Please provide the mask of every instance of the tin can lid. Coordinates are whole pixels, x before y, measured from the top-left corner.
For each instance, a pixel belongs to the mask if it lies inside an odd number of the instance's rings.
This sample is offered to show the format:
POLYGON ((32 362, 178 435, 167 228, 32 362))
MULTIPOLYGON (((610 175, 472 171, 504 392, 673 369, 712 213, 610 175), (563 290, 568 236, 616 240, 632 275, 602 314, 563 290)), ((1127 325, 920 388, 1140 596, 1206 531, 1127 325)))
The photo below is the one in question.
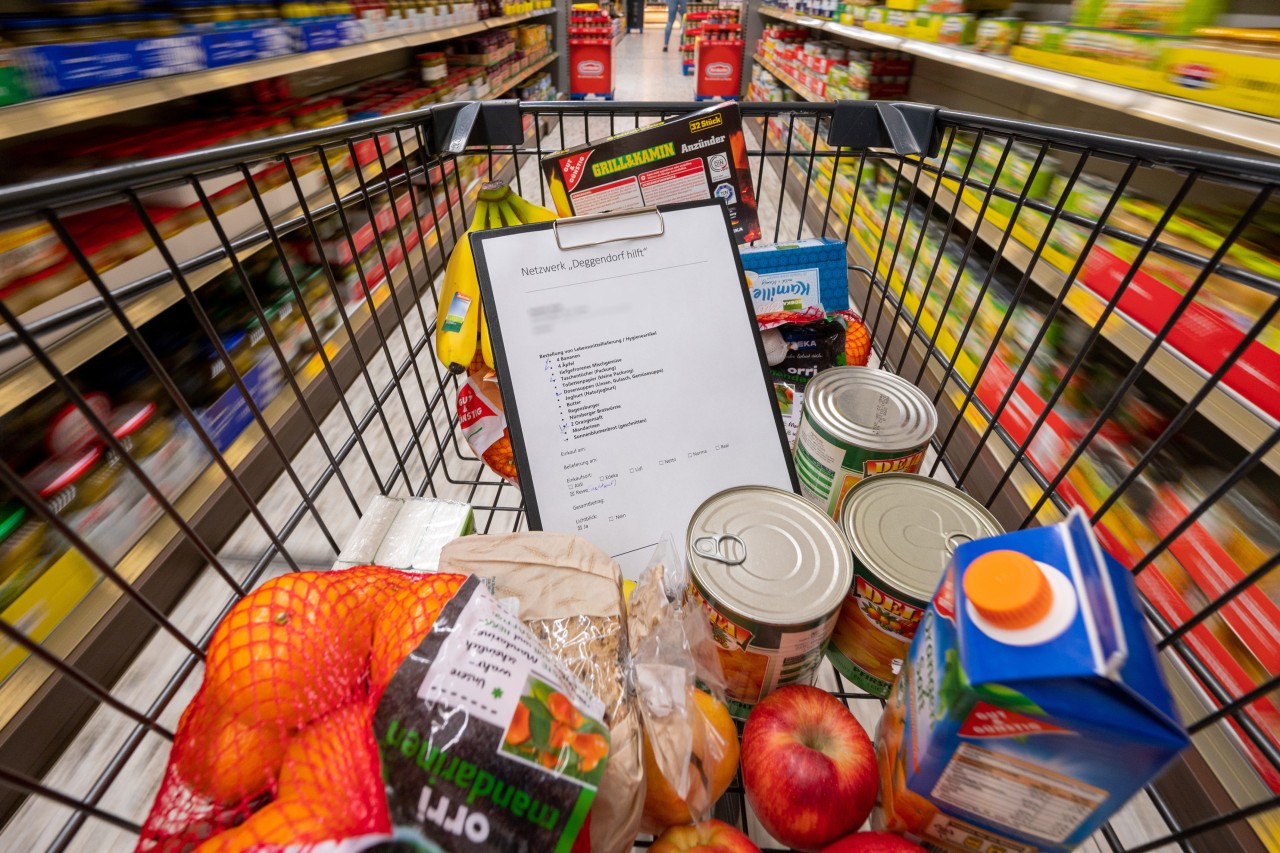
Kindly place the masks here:
POLYGON ((871 450, 905 450, 920 447, 931 439, 937 428, 936 410, 927 396, 907 380, 889 372, 871 367, 849 366, 825 370, 808 383, 803 407, 819 425, 840 440, 871 450))
POLYGON ((853 569, 849 548, 838 527, 825 513, 793 493, 766 486, 744 486, 725 490, 707 499, 692 515, 685 546, 693 577, 715 604, 750 620, 777 626, 823 620, 838 607, 852 585, 853 569), (707 555, 716 552, 721 558, 707 555))
POLYGON ((965 493, 925 476, 903 473, 888 473, 865 479, 852 488, 845 497, 839 514, 840 525, 850 544, 855 558, 900 591, 923 602, 932 597, 955 547, 965 542, 1003 534, 1003 528, 990 512, 965 493))

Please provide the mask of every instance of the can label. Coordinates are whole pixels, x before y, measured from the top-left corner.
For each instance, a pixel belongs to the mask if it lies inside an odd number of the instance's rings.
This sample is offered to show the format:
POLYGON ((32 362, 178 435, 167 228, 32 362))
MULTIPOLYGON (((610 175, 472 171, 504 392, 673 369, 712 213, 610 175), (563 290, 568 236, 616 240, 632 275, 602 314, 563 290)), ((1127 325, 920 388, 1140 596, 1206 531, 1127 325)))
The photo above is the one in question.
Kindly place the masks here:
POLYGON ((882 698, 887 697, 904 660, 924 612, 925 604, 903 596, 855 559, 855 581, 841 608, 827 656, 839 672, 867 692, 882 698))
POLYGON ((796 626, 795 630, 759 623, 722 612, 703 593, 692 580, 689 585, 690 596, 699 605, 710 621, 718 658, 726 683, 726 706, 734 718, 745 719, 755 705, 776 688, 791 684, 812 684, 839 611, 835 611, 818 625, 796 626))
POLYGON ((795 441, 795 459, 802 495, 828 512, 834 519, 844 495, 859 482, 867 477, 893 472, 917 473, 921 466, 927 444, 904 450, 877 451, 839 442, 814 423, 808 412, 803 412, 795 441))

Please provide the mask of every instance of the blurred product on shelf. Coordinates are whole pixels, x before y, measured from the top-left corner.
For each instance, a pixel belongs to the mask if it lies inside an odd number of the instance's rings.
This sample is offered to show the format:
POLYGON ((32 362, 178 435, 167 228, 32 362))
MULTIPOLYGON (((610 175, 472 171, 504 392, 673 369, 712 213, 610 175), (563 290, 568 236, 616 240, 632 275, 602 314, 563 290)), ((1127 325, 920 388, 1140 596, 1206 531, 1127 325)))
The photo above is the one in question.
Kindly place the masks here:
POLYGON ((107 85, 217 68, 300 52, 325 50, 377 39, 431 31, 552 8, 551 0, 452 2, 376 2, 305 3, 301 2, 176 0, 158 11, 77 16, 67 11, 85 4, 54 4, 56 17, 0 17, 0 105, 107 85))
MULTIPOLYGON (((497 95, 550 56, 551 25, 535 23, 489 33, 498 40, 468 41, 455 52, 422 54, 408 76, 378 79, 323 96, 304 99, 290 97, 287 90, 261 93, 265 99, 254 104, 210 110, 213 114, 146 130, 127 125, 101 127, 93 137, 72 136, 64 142, 42 142, 42 161, 57 163, 57 169, 20 169, 11 177, 36 178, 52 176, 68 168, 90 169, 269 138, 290 132, 333 126, 342 122, 394 114, 449 101, 482 99, 497 95), (496 53, 469 53, 492 44, 502 45, 496 53), (483 61, 501 56, 487 65, 461 64, 483 61)), ((0 230, 0 301, 20 316, 80 287, 89 294, 88 275, 67 252, 48 223, 31 223, 0 230)), ((98 274, 114 287, 145 276, 160 261, 144 222, 130 204, 123 203, 66 217, 61 221, 98 274)), ((209 239, 208 214, 192 186, 183 185, 143 195, 140 201, 161 238, 194 257, 195 249, 187 244, 209 239)), ((212 208, 220 215, 250 210, 255 203, 248 182, 233 175, 199 180, 212 208)), ((355 155, 367 179, 388 154, 399 153, 398 143, 389 135, 376 144, 372 140, 354 145, 355 155)), ((280 163, 262 163, 251 171, 257 193, 266 196, 290 182, 289 171, 280 163)), ((317 156, 303 153, 293 157, 293 171, 306 188, 324 175, 317 156)), ((349 176, 354 168, 346 146, 326 150, 327 167, 336 180, 349 176)), ((543 74, 540 91, 545 99, 555 98, 550 76, 543 74)), ((240 218, 231 218, 222 224, 233 232, 240 218)))
MULTIPOLYGON (((763 59, 769 72, 785 75, 787 83, 796 85, 812 96, 811 100, 853 100, 906 98, 913 67, 913 58, 898 51, 854 48, 836 41, 813 39, 810 30, 768 25, 757 45, 757 56, 763 59)), ((765 92, 776 91, 776 87, 762 83, 765 92)), ((777 100, 781 98, 769 97, 765 100, 777 100)))
POLYGON ((537 102, 557 100, 557 92, 551 73, 545 73, 531 79, 528 83, 517 89, 517 96, 523 101, 537 102))
MULTIPOLYGON (((967 0, 893 0, 882 6, 857 2, 838 5, 834 14, 811 3, 770 3, 765 14, 802 24, 800 40, 811 40, 823 28, 853 42, 859 38, 834 27, 860 26, 870 31, 918 41, 974 48, 979 52, 1010 56, 1012 60, 1110 83, 1262 116, 1280 117, 1280 29, 1251 29, 1214 26, 1225 10, 1222 0, 1075 0, 1069 22, 1029 20, 999 15, 1010 3, 967 0)), ((799 78, 794 82, 813 91, 818 100, 836 100, 799 78)), ((762 94, 769 94, 769 84, 762 84, 762 94)), ((765 33, 782 27, 766 25, 765 33)))
POLYGON ((964 45, 973 44, 977 17, 972 13, 956 12, 909 11, 887 7, 869 7, 862 23, 866 29, 936 43, 964 45))
POLYGON ((1212 26, 1226 9, 1226 0, 1073 0, 1071 8, 1071 23, 1083 26, 1093 26, 1112 29, 1140 30, 1173 35, 1188 35, 1198 28, 1212 26))
POLYGON ((1017 17, 994 17, 981 19, 978 23, 975 32, 974 48, 980 52, 1007 55, 1012 47, 1017 41, 1023 22, 1017 17))

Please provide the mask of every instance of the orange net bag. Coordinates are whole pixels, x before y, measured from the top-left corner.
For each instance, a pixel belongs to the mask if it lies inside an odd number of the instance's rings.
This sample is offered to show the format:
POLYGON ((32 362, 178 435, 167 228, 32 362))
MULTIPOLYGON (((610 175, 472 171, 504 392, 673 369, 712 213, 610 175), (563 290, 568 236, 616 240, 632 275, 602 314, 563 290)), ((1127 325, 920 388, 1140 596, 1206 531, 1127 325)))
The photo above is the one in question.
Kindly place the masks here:
POLYGON ((180 720, 160 791, 141 833, 137 851, 220 853, 271 849, 390 832, 391 826, 372 720, 385 689, 402 662, 427 636, 441 611, 468 578, 458 574, 411 574, 372 565, 337 571, 292 573, 269 581, 237 603, 216 629, 208 650, 203 684, 180 720))

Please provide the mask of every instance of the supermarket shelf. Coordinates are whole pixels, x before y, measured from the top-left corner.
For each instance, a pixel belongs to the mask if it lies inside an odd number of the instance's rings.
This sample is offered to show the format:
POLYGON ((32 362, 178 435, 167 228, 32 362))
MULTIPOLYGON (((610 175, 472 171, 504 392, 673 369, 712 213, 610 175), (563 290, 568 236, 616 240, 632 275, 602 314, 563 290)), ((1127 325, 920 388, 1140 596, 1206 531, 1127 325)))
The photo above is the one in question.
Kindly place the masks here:
MULTIPOLYGON (((1270 437, 1278 426, 1276 420, 1222 383, 1217 383, 1197 410, 1232 439, 1247 450, 1257 447, 1270 437)), ((956 219, 969 230, 977 229, 979 238, 994 252, 1004 238, 1003 230, 988 220, 979 221, 978 212, 966 203, 956 204, 955 194, 945 185, 938 187, 932 177, 909 163, 899 164, 886 157, 882 162, 892 168, 899 168, 906 182, 914 182, 925 197, 935 197, 934 211, 945 212, 956 208, 956 219)), ((1148 361, 1146 371, 1183 401, 1191 399, 1202 387, 1210 373, 1165 343, 1148 361)), ((1035 263, 1032 250, 1016 239, 1008 239, 1000 255, 1001 259, 1024 272, 1031 270, 1030 280, 1051 297, 1058 296, 1066 284, 1066 274, 1043 259, 1035 263)), ((1115 310, 1104 326, 1102 336, 1135 361, 1145 353, 1154 337, 1150 331, 1120 310, 1115 310)), ((1087 323, 1096 323, 1106 308, 1107 300, 1077 281, 1069 292, 1063 305, 1087 323)), ((1272 470, 1280 474, 1280 450, 1279 446, 1267 454, 1262 461, 1272 470)), ((783 75, 777 75, 803 95, 805 91, 783 75)), ((761 62, 772 73, 777 73, 771 63, 761 62)), ((803 182, 803 173, 796 178, 803 182)))
POLYGON ((752 59, 764 68, 807 101, 820 103, 826 100, 802 85, 776 65, 758 54, 754 54, 752 59))
MULTIPOLYGON (((125 336, 124 330, 113 316, 104 312, 80 324, 68 326, 37 337, 46 352, 64 373, 75 369, 125 336)), ((0 354, 0 418, 52 384, 52 377, 19 346, 0 354)), ((124 312, 134 326, 145 323, 184 298, 182 288, 171 280, 125 303, 124 312)), ((187 260, 179 261, 188 285, 195 291, 233 267, 227 255, 195 267, 204 255, 219 248, 211 228, 206 224, 209 240, 208 245, 184 254, 187 260)), ((271 193, 283 191, 294 202, 271 218, 276 228, 301 216, 303 211, 289 185, 263 194, 267 204, 271 193)), ((558 59, 559 53, 553 52, 507 83, 496 96, 515 88, 558 59)), ((337 182, 338 194, 345 204, 359 197, 360 178, 355 172, 337 182)), ((307 208, 313 212, 333 205, 333 193, 329 187, 321 186, 307 196, 307 208)), ((237 250, 236 257, 242 259, 267 246, 271 240, 259 221, 253 230, 261 235, 237 250)), ((366 185, 376 182, 383 173, 383 163, 377 159, 361 168, 366 185)), ((388 169, 401 160, 400 146, 395 146, 381 157, 388 169)), ((405 156, 417 152, 418 140, 416 134, 402 140, 405 156)), ((256 206, 249 200, 242 209, 257 218, 256 206)), ((307 175, 301 175, 299 183, 305 183, 307 175)))
POLYGON ((513 80, 503 84, 503 88, 494 95, 499 95, 508 92, 524 83, 559 58, 559 52, 553 52, 540 60, 535 61, 533 65, 513 80))
POLYGON ((1275 156, 1280 156, 1280 121, 1203 104, 1043 68, 994 55, 979 53, 969 48, 925 42, 787 12, 765 6, 759 10, 764 16, 825 32, 831 35, 885 49, 896 50, 1085 102, 1167 126, 1173 127, 1275 156))
MULTIPOLYGON (((1219 382, 1200 405, 1199 411, 1227 435, 1248 450, 1258 446, 1271 436, 1277 427, 1276 421, 1219 382)), ((957 210, 956 218, 971 231, 976 228, 980 239, 993 250, 1000 246, 1004 231, 988 220, 979 221, 978 212, 964 202, 956 206, 954 193, 946 186, 937 186, 934 178, 908 163, 902 163, 900 170, 906 181, 917 181, 920 192, 929 197, 936 191, 935 211, 957 210)), ((1188 400, 1200 390, 1210 374, 1165 343, 1150 360, 1145 369, 1182 400, 1188 400)), ((1058 296, 1066 285, 1066 274, 1043 259, 1036 263, 1032 250, 1012 237, 1005 242, 1000 258, 1022 271, 1031 270, 1030 280, 1052 297, 1058 296)), ((1102 336, 1135 361, 1143 355, 1153 339, 1151 332, 1117 309, 1104 325, 1102 336)), ((1087 323, 1095 323, 1105 309, 1107 301, 1077 280, 1070 289, 1064 305, 1087 323)), ((1264 459, 1264 464, 1280 474, 1280 448, 1274 448, 1264 459)), ((897 164, 886 158, 885 163, 892 168, 897 164)))
MULTIPOLYGON (((379 332, 389 334, 398 323, 397 306, 432 297, 418 247, 407 261, 390 270, 385 286, 376 290, 373 310, 366 301, 349 313, 355 345, 341 326, 326 346, 340 389, 313 362, 295 375, 306 406, 288 391, 263 409, 264 419, 290 459, 312 438, 311 414, 321 421, 336 406, 339 397, 358 377, 365 354, 379 348, 379 332)), ((6 767, 26 767, 32 777, 39 777, 95 705, 81 690, 42 666, 24 664, 0 688, 0 754, 6 767), (56 706, 58 713, 41 713, 56 706)), ((111 583, 102 580, 44 642, 44 647, 109 685, 151 634, 154 624, 111 583), (106 636, 117 638, 107 653, 95 639, 106 636)), ((166 515, 149 528, 116 567, 119 574, 166 613, 206 562, 166 515)), ((216 551, 247 514, 245 504, 218 467, 211 463, 173 504, 216 551)), ((257 501, 282 474, 283 464, 255 421, 222 454, 257 501)), ((430 269, 442 270, 454 237, 445 227, 423 235, 430 269)), ((21 801, 23 795, 0 785, 0 823, 21 801)), ((510 178, 511 154, 493 158, 493 175, 510 178)), ((469 218, 468 198, 474 184, 448 206, 462 205, 462 215, 469 218)))
POLYGON ((0 109, 0 141, 101 118, 222 89, 394 51, 414 48, 554 14, 555 7, 461 24, 450 27, 401 35, 327 50, 294 54, 215 69, 158 78, 21 103, 0 109))
MULTIPOLYGON (((45 351, 65 374, 125 337, 125 330, 106 310, 81 324, 69 326, 37 337, 45 351)), ((53 383, 51 377, 19 344, 0 355, 0 383, 0 418, 53 383)), ((224 253, 214 261, 195 266, 210 252, 221 251, 216 235, 207 222, 192 227, 207 230, 208 244, 182 254, 186 257, 178 262, 188 286, 198 290, 232 267, 231 256, 224 253)), ((123 304, 124 315, 136 326, 147 322, 185 298, 181 286, 172 279, 123 304)), ((300 185, 310 178, 321 186, 306 197, 307 208, 313 212, 333 205, 334 191, 322 182, 322 171, 318 168, 299 176, 300 185)), ((294 202, 271 218, 276 228, 302 216, 302 208, 290 184, 262 194, 266 204, 271 194, 282 192, 294 202)), ((236 257, 242 259, 267 246, 271 240, 259 219, 251 229, 258 237, 236 251, 236 257)), ((359 196, 361 182, 355 171, 337 182, 337 193, 345 205, 359 196)), ((382 163, 376 160, 360 168, 366 184, 377 181, 383 173, 382 163)), ((242 212, 257 218, 259 212, 251 199, 235 211, 220 214, 220 220, 242 212)), ((400 162, 400 150, 398 146, 382 155, 388 168, 400 162)), ((416 134, 403 141, 405 154, 415 152, 418 144, 416 134)), ((93 295, 98 295, 91 285, 80 285, 93 295)), ((160 255, 154 247, 147 254, 160 255)))

